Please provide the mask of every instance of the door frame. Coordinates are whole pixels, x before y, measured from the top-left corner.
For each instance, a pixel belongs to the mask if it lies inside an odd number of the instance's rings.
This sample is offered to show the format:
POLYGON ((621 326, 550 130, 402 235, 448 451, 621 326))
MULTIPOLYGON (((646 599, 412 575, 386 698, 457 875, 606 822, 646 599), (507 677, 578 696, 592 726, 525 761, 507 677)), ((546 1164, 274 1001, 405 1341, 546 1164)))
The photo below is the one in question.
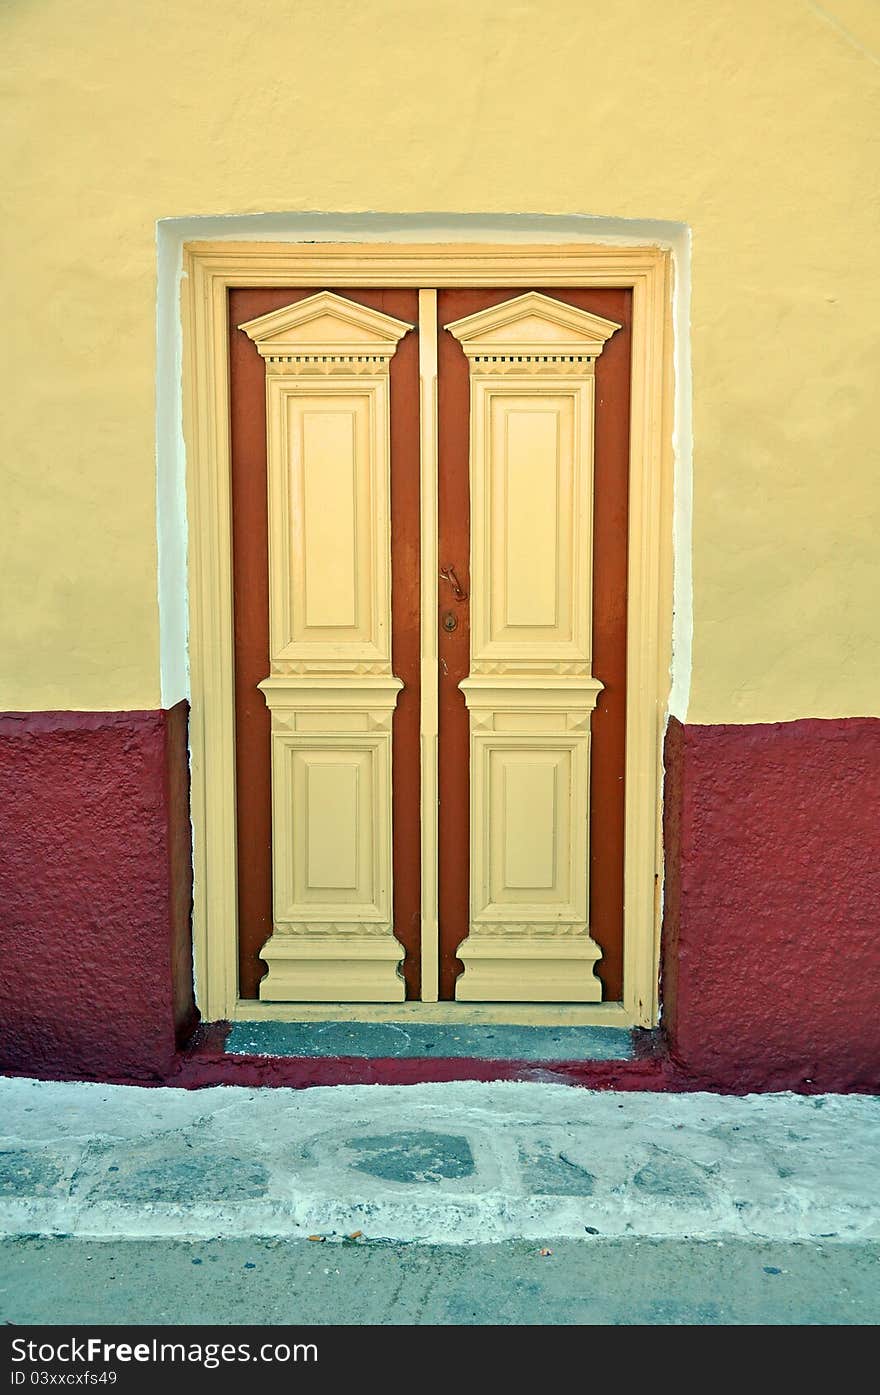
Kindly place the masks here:
MULTIPOLYGON (((651 1027, 659 1020, 659 945, 663 876, 662 823, 662 743, 670 684, 672 603, 673 395, 672 261, 666 248, 585 243, 541 245, 246 242, 208 241, 184 244, 181 294, 188 537, 191 795, 194 877, 193 927, 197 1002, 204 1019, 344 1019, 588 1024, 651 1027), (631 386, 624 901, 624 968, 622 1001, 577 1006, 442 1003, 354 1004, 277 1004, 238 999, 236 824, 227 295, 229 288, 256 287, 405 287, 419 290, 449 287, 621 287, 633 290, 631 386)), ((430 451, 430 432, 422 432, 423 454, 430 451)))

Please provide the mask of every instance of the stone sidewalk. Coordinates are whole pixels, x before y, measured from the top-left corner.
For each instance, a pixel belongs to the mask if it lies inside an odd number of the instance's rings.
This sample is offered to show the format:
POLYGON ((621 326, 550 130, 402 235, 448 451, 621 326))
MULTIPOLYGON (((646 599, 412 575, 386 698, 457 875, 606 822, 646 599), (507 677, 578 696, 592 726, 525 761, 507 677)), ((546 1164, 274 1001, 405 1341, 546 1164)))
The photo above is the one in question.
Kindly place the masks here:
POLYGON ((880 1101, 872 1097, 769 1095, 740 1098, 703 1094, 595 1092, 549 1084, 464 1082, 411 1086, 352 1086, 301 1090, 218 1087, 193 1091, 47 1082, 0 1079, 0 1234, 112 1239, 272 1237, 383 1240, 429 1244, 479 1244, 515 1239, 668 1238, 862 1242, 880 1239, 876 1186, 880 1153, 880 1101))

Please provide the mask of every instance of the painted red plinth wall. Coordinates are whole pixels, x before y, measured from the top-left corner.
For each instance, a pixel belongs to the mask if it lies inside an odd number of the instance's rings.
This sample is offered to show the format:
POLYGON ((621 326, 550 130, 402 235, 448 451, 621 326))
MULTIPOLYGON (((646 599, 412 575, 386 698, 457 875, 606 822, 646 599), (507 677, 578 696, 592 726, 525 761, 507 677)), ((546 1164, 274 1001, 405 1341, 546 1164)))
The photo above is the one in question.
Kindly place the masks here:
POLYGON ((281 1061, 224 1057, 220 1029, 204 1030, 182 1051, 197 1022, 192 993, 191 908, 192 891, 185 703, 167 712, 12 714, 0 717, 0 1069, 33 1075, 199 1085, 226 1082, 304 1085, 367 1079, 399 1082, 436 1078, 560 1078, 595 1088, 762 1090, 880 1090, 880 719, 812 720, 753 726, 686 726, 670 721, 665 748, 664 838, 666 865, 662 963, 663 1043, 648 1033, 633 1062, 560 1066, 456 1061, 281 1061))
POLYGON ((192 897, 186 703, 165 712, 8 714, 0 717, 0 1068, 36 1074, 162 1078, 173 1068, 176 1047, 195 1027, 190 926, 192 897))
POLYGON ((744 726, 686 726, 670 721, 665 748, 666 783, 664 823, 666 866, 662 988, 664 1023, 674 1064, 696 1082, 727 1089, 876 1089, 880 1084, 880 719, 811 720, 744 726))

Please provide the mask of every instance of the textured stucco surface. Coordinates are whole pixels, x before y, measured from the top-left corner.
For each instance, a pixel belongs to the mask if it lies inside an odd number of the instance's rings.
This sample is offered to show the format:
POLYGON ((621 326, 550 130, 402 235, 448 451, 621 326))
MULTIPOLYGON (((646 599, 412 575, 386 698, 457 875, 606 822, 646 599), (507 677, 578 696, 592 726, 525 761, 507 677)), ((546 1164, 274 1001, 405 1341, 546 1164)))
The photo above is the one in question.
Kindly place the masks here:
POLYGON ((810 721, 771 725, 703 727, 670 723, 665 754, 667 777, 665 818, 666 882, 663 958, 663 1012, 675 1063, 691 1077, 725 1088, 880 1089, 880 721, 867 719, 846 722, 810 721))
POLYGON ((181 873, 181 845, 188 840, 187 807, 179 801, 181 778, 169 774, 169 764, 186 767, 185 711, 89 715, 59 714, 0 717, 0 1069, 144 1077, 164 1075, 173 1063, 176 1039, 194 1025, 187 869, 181 873))
POLYGON ((694 666, 690 721, 715 722, 878 714, 876 415, 878 284, 870 259, 877 239, 880 78, 877 7, 868 1, 673 0, 659 7, 632 0, 605 5, 574 0, 439 0, 428 7, 399 0, 307 0, 281 7, 267 0, 197 0, 183 7, 166 0, 50 0, 2 8, 8 119, 2 185, 14 216, 3 223, 5 403, 1 426, 9 524, 2 539, 14 602, 0 616, 4 708, 154 708, 159 702, 154 408, 157 220, 177 216, 309 210, 584 214, 673 220, 693 228, 694 666))

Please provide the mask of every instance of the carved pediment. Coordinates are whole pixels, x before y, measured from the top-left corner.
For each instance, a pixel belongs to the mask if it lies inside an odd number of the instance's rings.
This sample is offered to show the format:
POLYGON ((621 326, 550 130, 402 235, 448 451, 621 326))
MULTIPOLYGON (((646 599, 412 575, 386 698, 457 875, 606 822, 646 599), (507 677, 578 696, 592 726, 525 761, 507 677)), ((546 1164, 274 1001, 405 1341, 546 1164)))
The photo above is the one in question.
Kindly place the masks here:
POLYGON ((411 329, 412 325, 329 292, 324 291, 242 324, 238 327, 253 341, 262 357, 270 362, 309 359, 363 357, 387 361, 393 354, 400 339, 411 329))
POLYGON ((593 359, 600 354, 606 341, 619 329, 621 325, 536 292, 530 292, 448 324, 445 328, 458 340, 469 359, 499 356, 503 358, 543 358, 548 355, 576 359, 593 359))

